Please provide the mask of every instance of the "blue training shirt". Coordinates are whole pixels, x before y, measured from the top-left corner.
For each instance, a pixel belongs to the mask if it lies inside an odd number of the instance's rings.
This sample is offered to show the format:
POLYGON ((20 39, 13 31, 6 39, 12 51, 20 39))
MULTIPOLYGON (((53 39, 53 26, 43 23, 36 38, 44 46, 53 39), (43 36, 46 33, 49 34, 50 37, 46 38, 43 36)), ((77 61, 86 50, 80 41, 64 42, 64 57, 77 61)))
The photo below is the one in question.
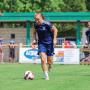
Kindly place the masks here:
POLYGON ((38 43, 50 44, 53 43, 53 31, 52 33, 51 29, 53 25, 49 22, 47 21, 45 21, 40 25, 38 25, 35 21, 34 26, 35 27, 38 37, 38 43))

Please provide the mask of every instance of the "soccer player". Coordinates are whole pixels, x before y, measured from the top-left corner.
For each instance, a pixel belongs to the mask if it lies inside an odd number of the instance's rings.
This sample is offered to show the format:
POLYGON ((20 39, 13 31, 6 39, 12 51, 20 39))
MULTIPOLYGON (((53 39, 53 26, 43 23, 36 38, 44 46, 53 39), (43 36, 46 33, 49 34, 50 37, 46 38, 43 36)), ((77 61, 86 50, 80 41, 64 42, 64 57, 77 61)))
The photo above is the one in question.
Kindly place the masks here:
POLYGON ((35 21, 34 26, 35 30, 34 34, 35 40, 32 42, 31 47, 33 47, 33 46, 37 41, 36 35, 37 33, 38 41, 38 48, 39 52, 38 52, 40 56, 41 60, 41 63, 42 69, 44 73, 45 79, 48 80, 49 80, 48 70, 49 71, 50 71, 52 63, 53 63, 53 59, 54 49, 55 44, 56 46, 57 40, 57 28, 49 22, 47 21, 45 21, 44 17, 41 13, 37 13, 36 15, 35 13, 35 21), (48 67, 47 65, 48 63, 48 67))

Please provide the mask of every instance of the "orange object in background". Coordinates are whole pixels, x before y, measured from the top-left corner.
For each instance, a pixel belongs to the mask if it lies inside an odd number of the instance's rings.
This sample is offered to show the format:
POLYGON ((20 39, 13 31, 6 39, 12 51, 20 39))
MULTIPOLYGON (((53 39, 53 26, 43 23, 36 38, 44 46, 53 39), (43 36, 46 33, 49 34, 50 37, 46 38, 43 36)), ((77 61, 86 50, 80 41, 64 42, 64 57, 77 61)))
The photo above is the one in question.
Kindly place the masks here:
POLYGON ((62 47, 65 48, 70 48, 70 42, 69 41, 65 41, 62 43, 62 47))

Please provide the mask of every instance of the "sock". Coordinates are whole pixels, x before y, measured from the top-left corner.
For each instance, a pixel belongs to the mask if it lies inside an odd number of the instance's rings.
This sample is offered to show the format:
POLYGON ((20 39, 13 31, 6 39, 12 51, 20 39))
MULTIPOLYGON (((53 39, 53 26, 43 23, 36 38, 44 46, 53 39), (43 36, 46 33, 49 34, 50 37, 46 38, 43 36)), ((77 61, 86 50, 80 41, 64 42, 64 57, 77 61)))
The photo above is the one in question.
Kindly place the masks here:
POLYGON ((48 71, 44 71, 45 78, 50 76, 48 76, 48 71))

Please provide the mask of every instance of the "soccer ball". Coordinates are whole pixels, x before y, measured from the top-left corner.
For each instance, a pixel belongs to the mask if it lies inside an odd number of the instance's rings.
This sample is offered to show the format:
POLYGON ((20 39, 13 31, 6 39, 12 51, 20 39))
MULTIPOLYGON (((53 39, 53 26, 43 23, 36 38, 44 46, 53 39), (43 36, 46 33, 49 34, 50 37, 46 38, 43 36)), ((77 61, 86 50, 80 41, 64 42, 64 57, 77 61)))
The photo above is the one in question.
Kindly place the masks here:
POLYGON ((24 75, 24 79, 27 80, 33 80, 34 78, 34 73, 33 75, 32 71, 25 71, 24 75))

